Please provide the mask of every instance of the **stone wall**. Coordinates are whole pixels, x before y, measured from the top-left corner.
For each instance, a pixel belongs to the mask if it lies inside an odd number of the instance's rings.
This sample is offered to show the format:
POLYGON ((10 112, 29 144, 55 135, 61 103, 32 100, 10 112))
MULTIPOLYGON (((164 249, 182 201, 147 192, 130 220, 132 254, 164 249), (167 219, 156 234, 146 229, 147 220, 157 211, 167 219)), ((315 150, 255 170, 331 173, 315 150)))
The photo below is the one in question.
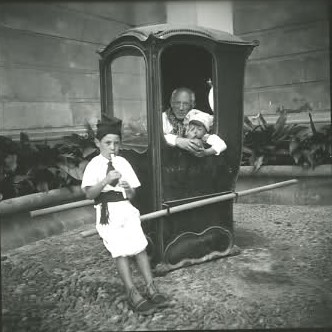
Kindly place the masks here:
POLYGON ((165 22, 166 14, 163 3, 146 1, 134 2, 125 1, 121 2, 53 2, 47 3, 35 2, 0 3, 0 134, 17 138, 21 131, 27 132, 32 139, 52 139, 59 138, 68 133, 84 131, 84 121, 95 123, 100 116, 99 73, 98 63, 99 57, 96 50, 106 45, 119 33, 132 26, 165 22))
POLYGON ((106 45, 120 32, 131 26, 178 21, 182 20, 202 25, 211 24, 215 27, 218 21, 211 13, 226 15, 220 22, 233 13, 232 20, 228 19, 227 23, 234 21, 234 33, 248 40, 258 39, 262 43, 254 51, 249 60, 246 72, 245 93, 245 114, 254 115, 261 111, 270 121, 278 117, 277 108, 283 106, 294 111, 291 117, 295 120, 308 120, 307 111, 312 107, 314 121, 330 121, 329 17, 329 2, 322 0, 239 1, 234 2, 196 1, 165 1, 55 2, 46 3, 40 2, 8 2, 0 4, 0 134, 17 138, 21 131, 26 131, 32 139, 59 138, 70 132, 83 132, 85 119, 95 124, 100 115, 99 76, 97 49, 106 45))
POLYGON ((312 108, 314 122, 330 122, 330 72, 329 63, 330 59, 329 50, 329 2, 322 0, 313 1, 309 0, 277 0, 273 1, 235 1, 233 6, 234 22, 234 33, 246 40, 260 40, 260 46, 256 48, 249 59, 246 71, 244 108, 246 115, 256 115, 259 111, 269 120, 274 121, 278 115, 277 109, 282 106, 290 111, 290 118, 296 121, 309 121, 308 112, 312 108))
POLYGON ((81 207, 35 217, 31 217, 29 212, 25 213, 20 213, 13 215, 1 216, 1 252, 20 247, 48 237, 61 234, 85 225, 93 225, 95 222, 95 210, 93 206, 81 207))

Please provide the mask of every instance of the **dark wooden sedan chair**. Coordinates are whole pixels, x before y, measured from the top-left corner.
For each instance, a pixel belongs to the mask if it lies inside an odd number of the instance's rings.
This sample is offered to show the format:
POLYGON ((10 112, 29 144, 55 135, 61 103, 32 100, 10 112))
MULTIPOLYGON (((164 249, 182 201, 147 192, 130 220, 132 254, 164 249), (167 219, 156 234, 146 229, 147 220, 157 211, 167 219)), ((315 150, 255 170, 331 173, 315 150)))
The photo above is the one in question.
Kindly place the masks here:
MULTIPOLYGON (((243 96, 244 74, 246 60, 257 43, 244 41, 237 37, 226 32, 195 26, 160 24, 129 29, 118 36, 106 47, 100 51, 101 103, 102 113, 121 118, 123 122, 123 136, 121 153, 132 165, 141 183, 134 204, 141 210, 141 215, 179 205, 229 193, 234 191, 240 165, 241 155, 243 120, 243 96), (183 150, 167 145, 163 134, 162 123, 162 113, 169 105, 171 92, 177 87, 188 87, 196 93, 196 108, 214 115, 213 133, 217 134, 227 143, 227 150, 218 156, 198 158, 183 150), (211 81, 213 92, 213 110, 208 98, 211 87, 211 81)), ((206 205, 142 222, 143 228, 149 241, 148 251, 153 265, 161 265, 175 268, 186 263, 198 262, 210 257, 227 255, 233 246, 233 200, 206 205)))

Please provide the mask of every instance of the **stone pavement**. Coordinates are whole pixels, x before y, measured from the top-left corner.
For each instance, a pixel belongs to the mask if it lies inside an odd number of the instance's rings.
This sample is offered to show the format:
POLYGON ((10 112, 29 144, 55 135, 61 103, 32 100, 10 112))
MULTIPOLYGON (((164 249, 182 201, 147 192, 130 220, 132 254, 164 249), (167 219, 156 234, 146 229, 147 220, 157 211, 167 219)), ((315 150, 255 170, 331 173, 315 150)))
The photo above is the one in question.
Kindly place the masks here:
MULTIPOLYGON (((332 327, 332 226, 332 207, 243 204, 234 204, 234 211, 236 243, 242 250, 240 254, 173 271, 162 277, 156 277, 156 284, 171 297, 171 306, 147 317, 137 315, 128 307, 114 263, 98 237, 81 238, 80 232, 92 226, 86 225, 67 233, 51 237, 23 247, 2 253, 2 319, 3 331, 108 331, 117 330, 236 329, 332 327)), ((143 281, 133 264, 134 276, 139 288, 143 288, 143 281)))

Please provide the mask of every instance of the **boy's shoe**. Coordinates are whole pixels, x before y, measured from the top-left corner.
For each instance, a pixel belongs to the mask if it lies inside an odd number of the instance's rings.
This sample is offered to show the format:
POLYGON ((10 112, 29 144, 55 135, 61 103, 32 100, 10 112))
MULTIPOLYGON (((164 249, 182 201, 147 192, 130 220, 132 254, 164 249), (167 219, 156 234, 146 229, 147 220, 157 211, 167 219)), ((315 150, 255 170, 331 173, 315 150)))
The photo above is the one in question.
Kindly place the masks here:
POLYGON ((146 286, 146 292, 145 294, 148 299, 154 304, 158 307, 165 306, 167 306, 168 299, 166 295, 160 292, 157 288, 154 283, 154 281, 151 282, 151 283, 146 286))
POLYGON ((136 288, 134 286, 130 291, 129 295, 128 300, 129 305, 133 311, 143 315, 148 315, 153 313, 156 311, 156 307, 153 303, 148 300, 144 298, 141 299, 135 302, 133 298, 134 293, 139 294, 136 288))

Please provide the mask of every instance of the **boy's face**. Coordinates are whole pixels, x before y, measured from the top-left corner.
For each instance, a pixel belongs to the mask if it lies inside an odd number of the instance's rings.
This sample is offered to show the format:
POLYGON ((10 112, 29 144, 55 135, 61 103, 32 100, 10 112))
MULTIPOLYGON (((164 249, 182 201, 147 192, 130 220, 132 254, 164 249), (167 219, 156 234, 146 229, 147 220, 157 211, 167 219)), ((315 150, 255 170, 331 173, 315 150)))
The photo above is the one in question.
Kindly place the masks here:
POLYGON ((118 155, 120 147, 121 139, 120 141, 120 136, 115 134, 107 134, 100 140, 96 139, 96 144, 99 149, 102 156, 110 160, 112 154, 117 155, 118 155))
POLYGON ((195 123, 190 122, 187 134, 188 139, 189 138, 197 138, 201 139, 206 133, 207 132, 206 129, 204 125, 197 122, 195 123))

